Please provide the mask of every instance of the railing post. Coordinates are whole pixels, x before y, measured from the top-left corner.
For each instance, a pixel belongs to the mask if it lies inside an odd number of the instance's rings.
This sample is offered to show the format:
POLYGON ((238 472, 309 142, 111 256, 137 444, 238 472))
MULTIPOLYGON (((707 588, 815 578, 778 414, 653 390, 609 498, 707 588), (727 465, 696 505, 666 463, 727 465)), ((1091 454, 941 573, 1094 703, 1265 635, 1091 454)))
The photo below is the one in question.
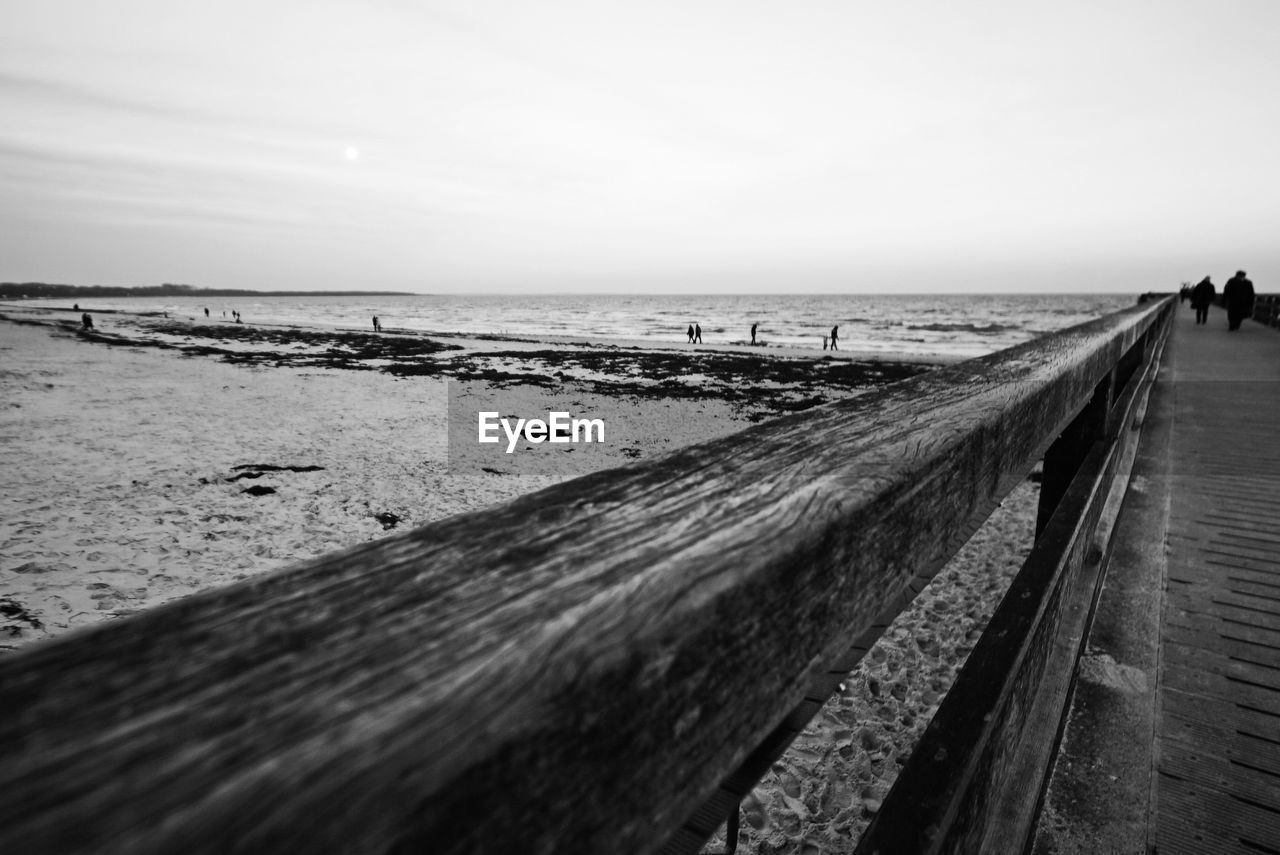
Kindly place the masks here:
MULTIPOLYGON (((1096 387, 1090 401, 1046 451, 1043 461, 1043 472, 1036 524, 1036 538, 1040 536, 1084 459, 1095 442, 1112 434, 1111 416, 1113 400, 1116 392, 1117 368, 1112 368, 1096 387)), ((1140 351, 1143 345, 1140 341, 1134 347, 1140 351)))

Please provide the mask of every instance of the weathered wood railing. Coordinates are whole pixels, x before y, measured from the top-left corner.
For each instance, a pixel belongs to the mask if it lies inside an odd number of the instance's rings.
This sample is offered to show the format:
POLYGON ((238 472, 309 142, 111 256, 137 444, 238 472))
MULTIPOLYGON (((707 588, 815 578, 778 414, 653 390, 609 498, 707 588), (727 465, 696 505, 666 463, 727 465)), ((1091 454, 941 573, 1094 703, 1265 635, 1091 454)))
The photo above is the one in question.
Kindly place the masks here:
POLYGON ((1280 295, 1259 295, 1255 298, 1253 316, 1254 320, 1274 328, 1280 328, 1280 295))
POLYGON ((1147 397, 1156 374, 1169 326, 1163 324, 1149 329, 1099 382, 1090 401, 1046 452, 1036 544, 859 845, 858 853, 1024 852, 1029 845, 1043 791, 1059 740, 1072 687, 1106 569, 1110 533, 1126 488, 1147 397))
MULTIPOLYGON (((891 616, 923 586, 1069 425, 1050 458, 1048 478, 1092 453, 1089 438, 1110 427, 1119 373, 1145 364, 1166 330, 1174 301, 1162 300, 868 394, 775 421, 644 464, 587 476, 482 512, 462 515, 0 657, 0 821, 6 847, 29 852, 229 852, 638 853, 680 850, 723 818, 733 797, 753 783, 752 761, 774 752, 891 616)), ((964 800, 965 810, 989 809, 989 798, 964 800)))

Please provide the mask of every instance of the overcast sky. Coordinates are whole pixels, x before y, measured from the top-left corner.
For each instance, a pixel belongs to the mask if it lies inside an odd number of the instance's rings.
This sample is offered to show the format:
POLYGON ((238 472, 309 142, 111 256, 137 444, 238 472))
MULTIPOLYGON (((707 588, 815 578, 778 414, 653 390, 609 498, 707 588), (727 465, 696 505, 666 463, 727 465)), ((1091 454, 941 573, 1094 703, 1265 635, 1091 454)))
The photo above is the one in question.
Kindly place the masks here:
POLYGON ((228 2, 4 2, 0 19, 0 280, 116 284, 188 283, 208 287, 516 291, 1142 291, 1212 274, 1218 284, 1242 266, 1262 292, 1280 292, 1280 7, 1276 0, 1011 0, 715 2, 700 0, 536 0, 228 2))

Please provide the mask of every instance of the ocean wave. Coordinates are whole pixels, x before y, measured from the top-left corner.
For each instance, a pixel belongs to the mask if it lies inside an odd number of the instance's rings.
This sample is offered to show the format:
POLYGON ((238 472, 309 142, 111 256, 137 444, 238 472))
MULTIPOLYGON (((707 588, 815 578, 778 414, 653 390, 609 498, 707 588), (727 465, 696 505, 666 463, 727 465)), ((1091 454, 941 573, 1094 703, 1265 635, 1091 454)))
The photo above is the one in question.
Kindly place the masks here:
POLYGON ((1129 306, 1134 301, 1127 295, 899 295, 665 295, 643 296, 526 294, 522 295, 394 295, 317 298, 313 296, 229 299, 200 297, 165 299, 133 298, 93 301, 90 308, 167 312, 202 318, 206 305, 217 318, 234 307, 246 312, 246 322, 298 324, 337 328, 367 328, 369 315, 377 315, 387 327, 423 332, 498 333, 535 337, 544 334, 590 338, 628 339, 637 337, 678 346, 686 344, 688 325, 700 322, 709 345, 748 341, 751 326, 758 323, 757 342, 821 352, 822 340, 836 323, 840 325, 842 349, 969 357, 989 352, 1129 306))
POLYGON ((914 330, 940 332, 967 332, 986 335, 991 335, 1021 329, 1020 325, 993 323, 985 325, 979 325, 971 323, 932 323, 917 325, 906 325, 906 329, 914 330))

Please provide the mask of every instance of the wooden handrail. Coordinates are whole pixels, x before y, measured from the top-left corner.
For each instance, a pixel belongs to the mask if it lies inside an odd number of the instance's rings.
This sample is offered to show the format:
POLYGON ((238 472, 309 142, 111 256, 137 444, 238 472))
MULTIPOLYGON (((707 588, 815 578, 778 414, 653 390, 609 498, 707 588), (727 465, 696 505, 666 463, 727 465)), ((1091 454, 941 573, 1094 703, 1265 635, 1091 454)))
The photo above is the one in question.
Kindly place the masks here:
POLYGON ((1041 524, 1035 545, 858 846, 858 854, 901 852, 921 853, 1023 852, 1034 830, 1040 797, 1053 763, 1079 660, 1105 573, 1110 529, 1118 511, 1137 444, 1147 393, 1153 383, 1169 325, 1153 327, 1119 364, 1115 375, 1101 380, 1092 400, 1056 442, 1045 460, 1047 488, 1052 467, 1060 467, 1064 489, 1056 495, 1042 489, 1041 524))
POLYGON ((947 561, 982 515, 1023 477, 1140 337, 1170 316, 1173 299, 1141 305, 1021 346, 765 424, 646 463, 580 478, 484 511, 459 516, 36 645, 0 660, 0 827, 14 852, 244 852, 641 853, 654 851, 804 698, 811 681, 885 610, 947 561))
POLYGON ((1255 300, 1252 318, 1258 322, 1274 328, 1280 328, 1280 295, 1258 295, 1255 300))

